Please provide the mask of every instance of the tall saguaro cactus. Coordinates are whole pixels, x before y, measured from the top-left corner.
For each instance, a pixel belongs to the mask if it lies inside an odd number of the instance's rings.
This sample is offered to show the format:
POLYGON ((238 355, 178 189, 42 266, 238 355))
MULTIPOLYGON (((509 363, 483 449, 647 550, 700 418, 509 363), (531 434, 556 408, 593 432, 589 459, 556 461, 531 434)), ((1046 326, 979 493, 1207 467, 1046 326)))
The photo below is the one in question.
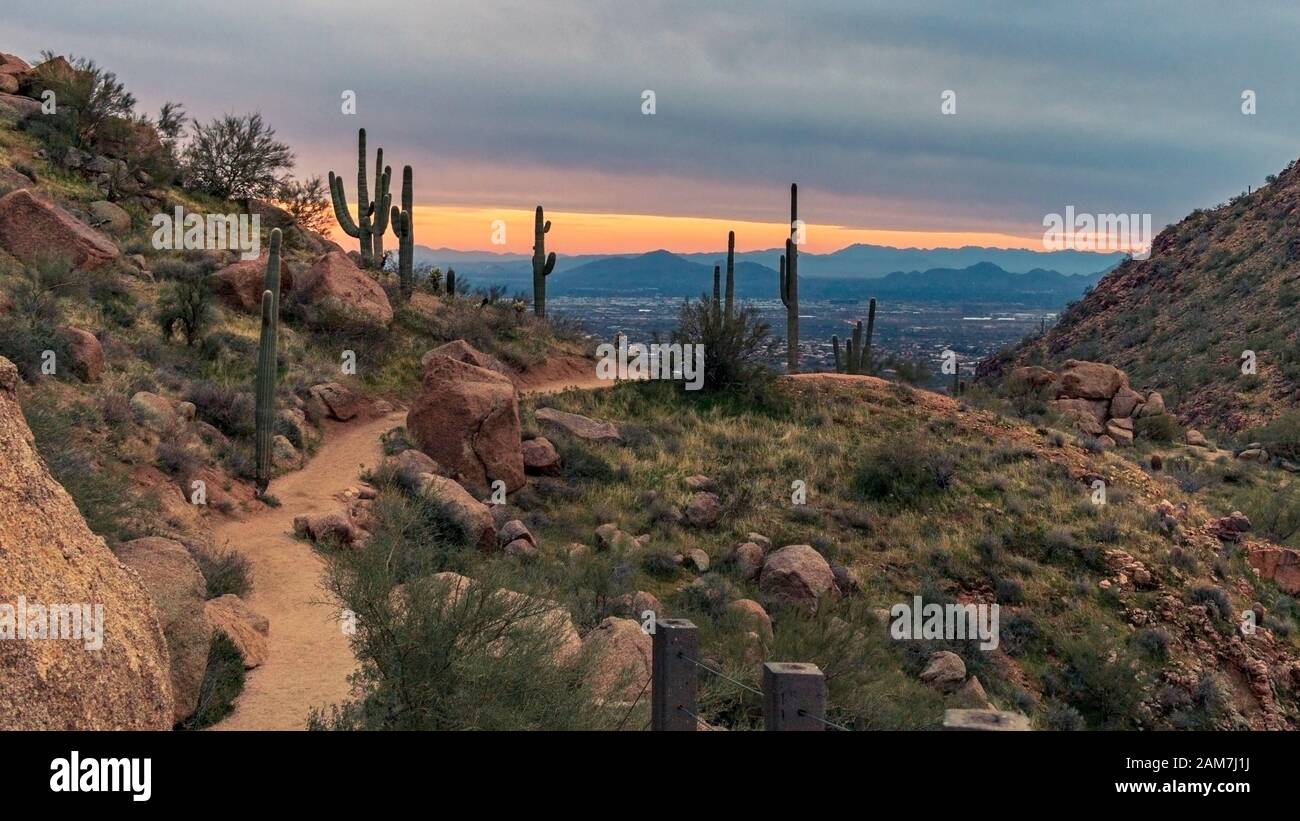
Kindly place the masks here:
POLYGON ((799 321, 797 266, 797 245, 795 241, 797 217, 797 184, 791 184, 790 237, 786 241, 786 254, 781 258, 780 269, 780 285, 781 299, 787 310, 787 372, 796 373, 799 366, 798 342, 799 338, 799 321))
POLYGON ((445 279, 445 291, 448 296, 454 296, 456 293, 456 275, 454 269, 449 267, 445 279))
POLYGON ((734 295, 734 263, 735 235, 734 231, 729 231, 726 270, 725 317, 729 323, 733 317, 734 295))
POLYGON ((535 213, 535 240, 532 261, 534 293, 534 312, 537 317, 546 317, 545 305, 546 277, 552 273, 556 262, 556 256, 554 252, 547 254, 545 248, 545 234, 551 229, 551 222, 544 219, 543 206, 537 205, 535 213))
POLYGON ((398 266, 400 293, 403 300, 409 299, 413 289, 414 280, 413 275, 413 194, 412 167, 408 165, 403 168, 403 177, 401 197, 401 208, 392 205, 390 219, 393 229, 399 241, 399 253, 398 266))
POLYGON ((366 131, 363 127, 358 131, 357 217, 355 221, 348 212, 348 206, 343 181, 331 171, 329 175, 329 185, 336 219, 346 234, 359 240, 363 267, 370 268, 381 267, 383 262, 383 237, 388 227, 390 217, 391 199, 390 192, 391 168, 383 166, 383 148, 377 150, 374 185, 375 199, 369 201, 366 166, 366 131))
POLYGON ((258 493, 263 495, 269 485, 272 472, 272 448, 275 408, 281 252, 282 237, 280 229, 273 229, 270 236, 270 245, 261 304, 261 329, 255 389, 255 446, 256 450, 255 469, 258 493))

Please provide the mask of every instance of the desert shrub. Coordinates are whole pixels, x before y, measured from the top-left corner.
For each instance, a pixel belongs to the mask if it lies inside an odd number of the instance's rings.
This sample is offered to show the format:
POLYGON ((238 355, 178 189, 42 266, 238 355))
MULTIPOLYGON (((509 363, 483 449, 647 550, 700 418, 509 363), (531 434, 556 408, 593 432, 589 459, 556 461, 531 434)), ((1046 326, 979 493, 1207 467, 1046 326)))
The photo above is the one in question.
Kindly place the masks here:
POLYGON ((254 418, 255 404, 252 393, 209 381, 198 381, 191 384, 186 395, 187 400, 195 405, 197 417, 211 424, 227 435, 241 437, 251 437, 255 431, 255 422, 254 418))
POLYGON ((760 320, 755 309, 738 307, 731 318, 726 317, 720 304, 702 295, 699 300, 688 300, 683 303, 679 316, 679 325, 672 335, 673 343, 703 345, 703 391, 735 389, 755 390, 771 378, 772 372, 764 363, 774 344, 769 335, 770 327, 760 320))
POLYGON ((252 577, 251 564, 245 556, 237 551, 221 549, 202 545, 187 545, 196 561, 205 580, 205 598, 212 599, 228 594, 244 597, 252 590, 252 577))
POLYGON ((154 463, 163 471, 185 482, 191 474, 201 466, 201 461, 197 455, 187 447, 185 442, 173 430, 172 434, 161 438, 155 449, 154 463))
POLYGON ((1300 488, 1293 484, 1278 487, 1262 484, 1257 484, 1233 494, 1233 503, 1250 519, 1253 530, 1274 542, 1292 545, 1300 531, 1300 488))
POLYGON ((1300 411, 1288 410, 1264 426, 1249 432, 1248 439, 1262 443, 1269 453, 1284 459, 1300 461, 1300 411))
POLYGON ((234 701, 242 691, 245 680, 244 658, 234 643, 224 632, 213 631, 204 678, 200 686, 198 706, 194 714, 181 724, 182 729, 197 730, 214 725, 235 710, 234 701))
POLYGON ((1209 615, 1214 619, 1220 622, 1230 622, 1232 618, 1232 608, 1226 592, 1222 588, 1208 585, 1199 585, 1190 589, 1187 596, 1189 604, 1205 606, 1209 615))
POLYGON ((414 448, 407 430, 404 426, 398 426, 387 431, 381 435, 381 444, 384 455, 395 455, 414 448))
POLYGON ((361 666, 353 681, 361 695, 326 712, 314 710, 308 722, 313 729, 354 730, 468 730, 591 729, 614 726, 619 713, 591 708, 592 695, 583 684, 586 665, 581 657, 575 665, 558 665, 555 660, 566 640, 564 624, 552 603, 538 597, 504 594, 504 581, 484 568, 475 569, 475 581, 461 585, 423 575, 395 588, 398 581, 387 555, 390 545, 373 538, 363 549, 329 555, 326 585, 358 618, 351 644, 361 666))
POLYGON ((107 323, 123 328, 131 327, 135 323, 138 307, 138 303, 131 291, 115 275, 96 278, 89 286, 89 296, 98 307, 102 316, 107 323))
POLYGON ((170 281, 165 284, 158 300, 155 319, 165 339, 170 339, 178 327, 188 347, 193 346, 217 317, 210 290, 205 280, 197 276, 170 281))
POLYGON ((199 266, 193 262, 174 256, 169 256, 153 260, 151 270, 157 282, 164 282, 182 280, 190 280, 198 278, 201 274, 199 266))
POLYGON ((1162 443, 1171 443, 1181 438, 1182 433, 1176 419, 1170 414, 1160 414, 1154 416, 1140 417, 1134 420, 1134 433, 1136 437, 1162 443))
MULTIPOLYGON (((41 377, 45 351, 54 351, 56 363, 70 361, 68 344, 52 324, 41 322, 29 322, 16 311, 8 316, 0 317, 0 355, 12 361, 25 381, 32 383, 41 377)), ((65 369, 57 368, 56 374, 63 373, 65 369)))
POLYGON ((324 180, 318 175, 301 181, 289 177, 281 183, 278 198, 299 227, 328 236, 333 227, 334 218, 331 209, 330 193, 324 180))
POLYGON ((1101 630, 1094 628, 1082 635, 1067 637, 1057 643, 1064 663, 1062 670, 1049 672, 1044 678, 1045 692, 1074 708, 1084 717, 1089 726, 1100 729, 1130 729, 1143 695, 1144 680, 1142 672, 1127 649, 1116 652, 1112 640, 1101 630))
POLYGON ((47 143, 59 155, 68 148, 94 148, 113 122, 132 119, 135 100, 113 73, 102 68, 92 60, 68 56, 74 71, 70 73, 58 70, 51 61, 55 54, 44 51, 43 60, 23 82, 24 92, 39 99, 45 90, 54 91, 58 104, 53 114, 30 118, 24 126, 47 143))
POLYGON ((1087 729, 1087 724, 1081 713, 1072 706, 1055 701, 1047 704, 1042 714, 1042 722, 1045 729, 1055 731, 1081 731, 1087 729))
POLYGON ((859 496, 870 501, 885 501, 906 507, 916 506, 948 490, 954 481, 958 463, 956 458, 945 451, 923 448, 904 441, 878 441, 867 448, 862 465, 855 474, 854 487, 859 496))
POLYGON ((1162 661, 1167 658, 1170 639, 1168 632, 1161 628, 1145 628, 1137 633, 1134 640, 1138 648, 1148 656, 1153 659, 1162 661))

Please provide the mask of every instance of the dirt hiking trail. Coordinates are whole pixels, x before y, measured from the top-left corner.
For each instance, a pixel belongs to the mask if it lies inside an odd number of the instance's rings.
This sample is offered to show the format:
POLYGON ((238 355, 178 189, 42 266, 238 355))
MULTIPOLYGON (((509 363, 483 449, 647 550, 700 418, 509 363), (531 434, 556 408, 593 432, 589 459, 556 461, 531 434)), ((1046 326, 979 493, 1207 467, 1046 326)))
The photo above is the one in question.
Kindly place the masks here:
MULTIPOLYGON (((338 494, 359 484, 361 470, 377 465, 382 457, 380 438, 383 433, 405 423, 405 411, 397 411, 375 420, 328 425, 322 446, 304 468, 275 479, 268 490, 282 504, 243 518, 223 522, 211 531, 216 544, 241 552, 251 563, 252 589, 247 604, 270 621, 267 662, 249 672, 233 713, 215 726, 213 730, 268 730, 305 729, 310 708, 338 704, 349 696, 348 676, 356 669, 356 661, 336 618, 339 609, 322 586, 323 563, 307 542, 294 537, 292 523, 297 515, 337 511, 343 507, 338 494)), ((589 389, 609 387, 612 383, 587 377, 571 366, 535 379, 521 390, 531 396, 579 388, 589 389)))
POLYGON ((381 457, 380 435, 405 421, 405 411, 360 423, 329 425, 322 446, 304 469, 274 479, 268 491, 282 503, 279 508, 270 508, 240 520, 226 521, 212 531, 215 543, 238 551, 252 563, 252 589, 247 603, 270 621, 267 663, 248 672, 244 690, 236 701, 236 711, 212 728, 217 730, 272 729, 305 729, 309 709, 339 703, 349 695, 348 676, 357 665, 336 617, 339 608, 324 603, 329 597, 321 585, 324 564, 308 543, 293 536, 292 519, 301 514, 335 512, 343 507, 337 495, 359 484, 360 469, 377 465, 381 457))

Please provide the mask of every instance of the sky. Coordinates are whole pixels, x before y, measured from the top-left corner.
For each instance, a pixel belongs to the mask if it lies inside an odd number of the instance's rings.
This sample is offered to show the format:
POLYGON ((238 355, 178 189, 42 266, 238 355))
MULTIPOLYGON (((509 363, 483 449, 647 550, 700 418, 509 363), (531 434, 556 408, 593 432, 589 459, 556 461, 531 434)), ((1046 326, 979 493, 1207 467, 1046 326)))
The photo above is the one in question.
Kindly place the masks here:
POLYGON ((788 186, 797 181, 809 252, 830 251, 852 242, 921 247, 1042 247, 1045 215, 1066 212, 1151 214, 1154 230, 1256 185, 1300 156, 1300 87, 1294 81, 1300 4, 1208 1, 1076 3, 925 0, 743 0, 563 0, 436 0, 221 0, 221 14, 204 14, 204 5, 146 0, 16 0, 6 4, 0 49, 32 60, 44 49, 91 57, 118 75, 150 114, 165 100, 178 100, 198 119, 259 110, 295 152, 299 177, 340 171, 355 198, 356 129, 366 127, 372 152, 381 145, 398 181, 404 163, 414 167, 417 244, 526 253, 532 247, 532 208, 541 203, 554 224, 547 246, 562 253, 718 250, 732 228, 741 251, 777 247, 788 232, 788 186), (504 245, 492 245, 494 220, 506 224, 504 245), (343 114, 342 97, 356 94, 356 115, 343 114), (1245 91, 1254 92, 1255 114, 1242 113, 1245 91), (642 113, 646 90, 654 92, 654 114, 642 113), (942 112, 948 91, 956 113, 942 112))

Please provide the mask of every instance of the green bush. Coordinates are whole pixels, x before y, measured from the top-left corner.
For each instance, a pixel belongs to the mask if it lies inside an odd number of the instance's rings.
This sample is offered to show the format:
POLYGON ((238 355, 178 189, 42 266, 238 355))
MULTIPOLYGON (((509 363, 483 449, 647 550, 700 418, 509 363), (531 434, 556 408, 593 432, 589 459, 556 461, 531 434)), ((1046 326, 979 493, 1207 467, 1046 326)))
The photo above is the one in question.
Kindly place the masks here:
POLYGON ((252 587, 251 563, 244 555, 234 550, 225 550, 199 545, 187 545, 196 561, 205 580, 205 598, 212 599, 228 594, 233 594, 242 598, 247 596, 252 587))
POLYGON ((213 631, 204 678, 201 684, 197 708, 194 714, 180 724, 182 729, 197 730, 212 726, 234 711, 235 700, 243 690, 245 679, 244 659, 235 643, 223 632, 213 631))
POLYGON ((958 460, 946 452, 927 449, 905 441, 878 441, 867 448, 863 464, 855 476, 854 485, 859 496, 869 501, 888 502, 906 507, 913 507, 948 490, 955 479, 958 460))

